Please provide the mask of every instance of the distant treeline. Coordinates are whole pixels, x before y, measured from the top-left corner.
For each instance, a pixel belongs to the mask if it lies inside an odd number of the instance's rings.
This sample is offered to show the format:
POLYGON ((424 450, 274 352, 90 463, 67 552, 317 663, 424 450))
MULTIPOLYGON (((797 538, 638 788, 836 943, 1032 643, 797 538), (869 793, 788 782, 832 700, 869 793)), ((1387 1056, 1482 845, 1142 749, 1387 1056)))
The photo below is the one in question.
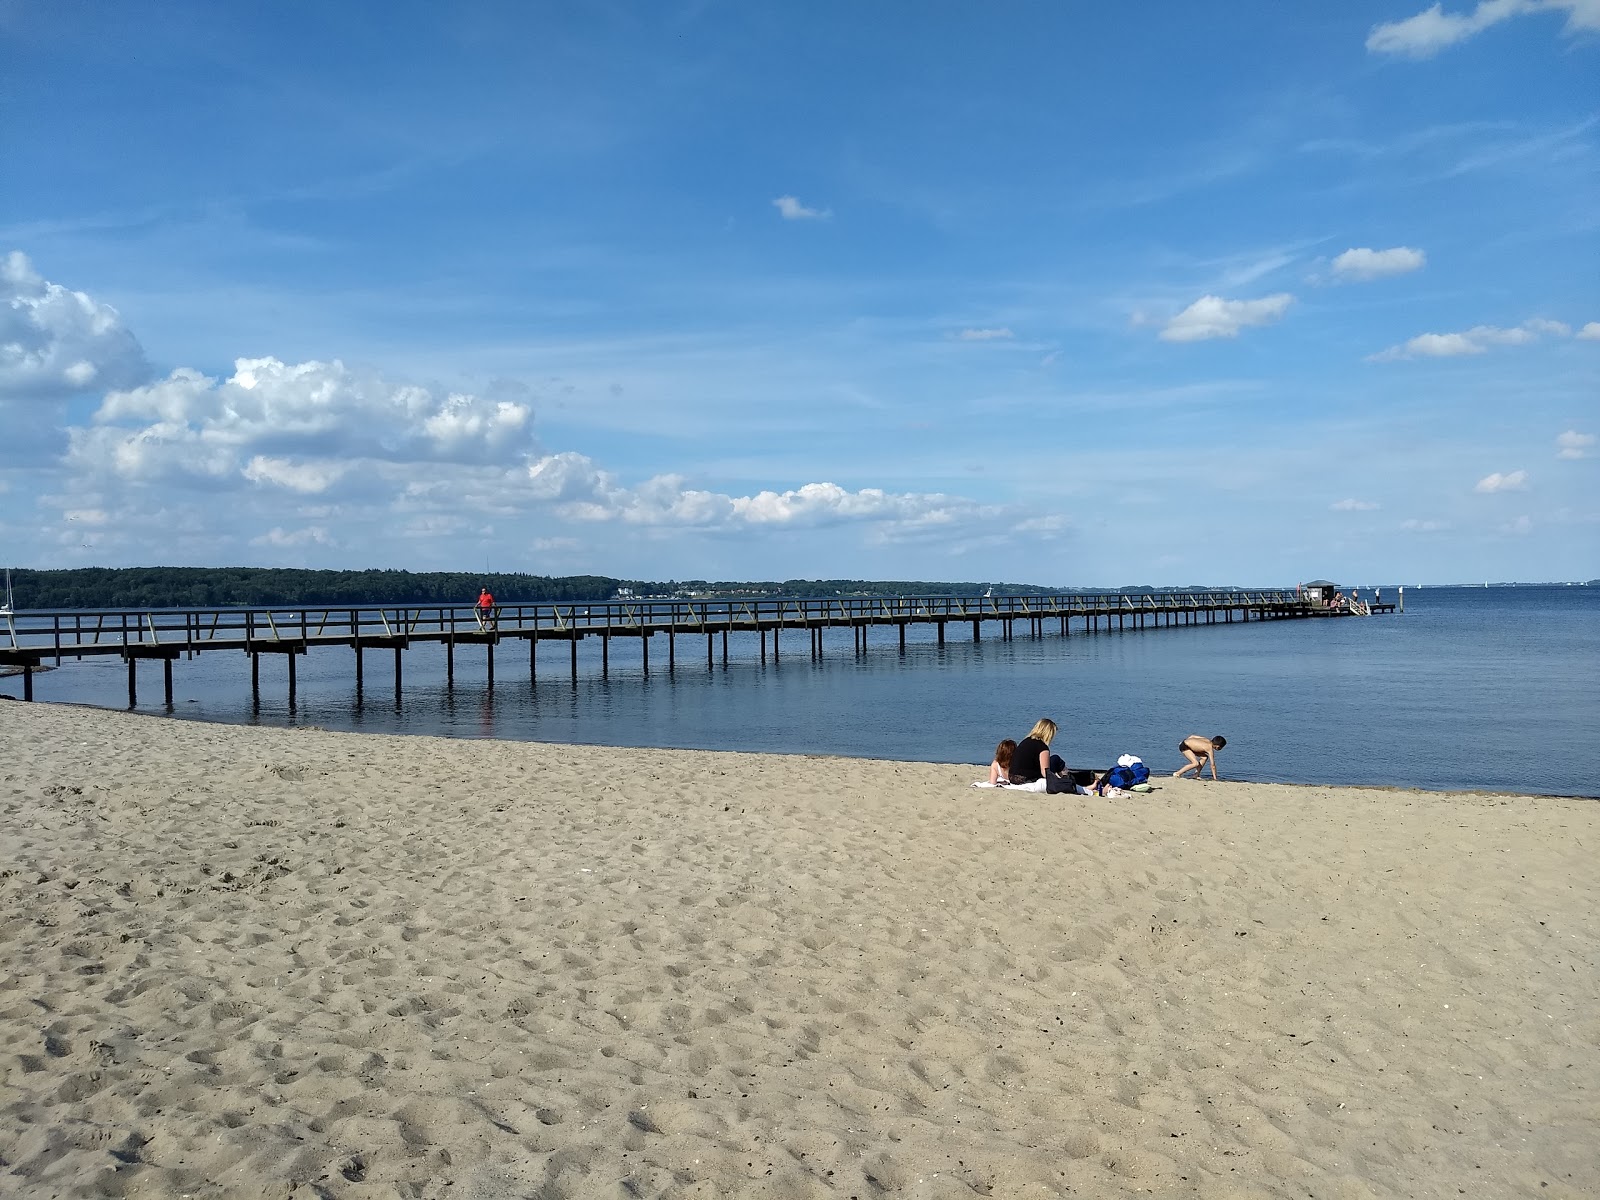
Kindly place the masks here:
POLYGON ((56 570, 17 569, 10 572, 16 609, 201 608, 233 606, 298 606, 463 605, 474 603, 481 587, 488 586, 499 604, 605 601, 626 589, 637 597, 819 597, 823 596, 978 595, 990 587, 1002 594, 1044 594, 1062 590, 1029 585, 915 581, 810 580, 747 582, 689 580, 643 581, 590 575, 554 577, 515 573, 417 572, 398 570, 340 571, 262 568, 135 567, 56 570))

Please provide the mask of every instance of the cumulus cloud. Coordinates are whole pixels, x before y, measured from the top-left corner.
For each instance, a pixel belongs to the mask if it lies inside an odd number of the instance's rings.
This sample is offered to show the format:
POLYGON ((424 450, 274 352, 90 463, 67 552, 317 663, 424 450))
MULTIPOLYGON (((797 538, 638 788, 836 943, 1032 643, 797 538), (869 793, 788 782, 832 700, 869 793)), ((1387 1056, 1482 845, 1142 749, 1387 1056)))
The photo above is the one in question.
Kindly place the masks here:
POLYGON ((1557 458, 1570 460, 1588 457, 1597 440, 1596 435, 1583 433, 1575 430, 1567 430, 1557 436, 1557 458))
POLYGON ((630 489, 582 454, 567 452, 532 460, 527 469, 527 487, 536 498, 554 504, 561 516, 580 521, 709 529, 814 527, 850 521, 873 523, 905 531, 994 518, 1003 510, 941 493, 895 493, 873 488, 850 491, 830 482, 812 483, 787 491, 764 490, 752 495, 735 496, 686 487, 680 475, 660 475, 630 489))
POLYGON ((1478 481, 1474 489, 1477 493, 1490 494, 1502 492, 1527 490, 1527 472, 1522 469, 1503 473, 1497 472, 1488 475, 1478 481))
POLYGON ((1530 534, 1534 527, 1532 519, 1526 515, 1522 515, 1504 523, 1499 527, 1501 532, 1509 535, 1520 536, 1530 534))
POLYGON ((1600 322, 1596 322, 1592 321, 1587 323, 1579 330, 1575 336, 1581 340, 1591 340, 1600 341, 1600 322))
POLYGON ((969 328, 961 330, 955 336, 957 340, 971 342, 1014 339, 1015 335, 1010 328, 1001 327, 999 328, 969 328))
POLYGON ((1600 3, 1595 0, 1481 0, 1469 13, 1445 12, 1439 2, 1409 18, 1374 26, 1365 44, 1370 52, 1424 59, 1513 17, 1540 12, 1565 12, 1564 32, 1570 35, 1583 31, 1600 31, 1600 3))
POLYGON ((1560 337, 1571 336, 1571 327, 1562 322, 1534 317, 1515 327, 1477 326, 1462 332, 1422 334, 1370 356, 1368 361, 1379 362, 1424 357, 1450 357, 1481 354, 1493 347, 1525 345, 1533 342, 1543 335, 1560 337))
POLYGON ((297 462, 287 459, 257 455, 251 458, 242 469, 243 477, 257 484, 273 485, 304 494, 314 494, 323 492, 343 475, 349 467, 348 463, 327 461, 315 462, 297 462))
POLYGON ((285 530, 280 527, 275 527, 251 540, 251 545, 285 548, 312 545, 332 546, 334 542, 327 530, 319 526, 312 526, 296 530, 285 530))
POLYGON ((60 399, 94 387, 125 387, 144 379, 149 373, 141 348, 113 308, 41 277, 24 254, 14 251, 0 258, 0 405, 9 400, 60 399))
POLYGON ((1400 527, 1403 531, 1423 533, 1439 532, 1450 528, 1449 523, 1444 521, 1411 518, 1401 522, 1400 527))
POLYGON ((772 204, 777 208, 784 220, 810 220, 825 219, 831 216, 831 210, 808 207, 793 195, 783 195, 773 200, 772 204))
POLYGON ((1363 282, 1408 273, 1422 268, 1426 262, 1426 254, 1420 250, 1404 246, 1378 250, 1367 248, 1354 248, 1346 250, 1333 260, 1332 267, 1335 278, 1347 282, 1363 282))
POLYGON ((1334 511, 1374 511, 1379 509, 1380 505, 1376 502, 1350 498, 1337 501, 1330 505, 1330 509, 1334 511))
POLYGON ((1281 319, 1293 301, 1293 297, 1285 292, 1253 300, 1229 300, 1213 295, 1203 296, 1170 320, 1159 335, 1163 340, 1184 342, 1236 336, 1245 327, 1268 325, 1281 319))
POLYGON ((323 491, 341 476, 351 460, 367 459, 395 463, 460 462, 514 464, 531 449, 531 410, 527 405, 458 393, 439 395, 425 388, 355 373, 338 361, 286 364, 271 357, 237 360, 233 375, 221 381, 186 367, 146 386, 107 394, 96 413, 94 427, 74 430, 69 455, 79 466, 146 481, 168 476, 219 477, 237 473, 252 482, 307 492, 323 491))

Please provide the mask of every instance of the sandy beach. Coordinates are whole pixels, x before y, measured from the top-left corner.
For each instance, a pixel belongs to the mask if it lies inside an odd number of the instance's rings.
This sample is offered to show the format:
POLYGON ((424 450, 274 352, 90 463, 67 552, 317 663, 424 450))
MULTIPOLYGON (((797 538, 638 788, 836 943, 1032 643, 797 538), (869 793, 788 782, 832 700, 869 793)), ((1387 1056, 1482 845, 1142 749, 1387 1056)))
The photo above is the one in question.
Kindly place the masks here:
POLYGON ((1323 1197, 1600 1196, 1600 805, 1586 800, 1174 781, 1147 795, 1097 799, 970 789, 981 767, 370 736, 190 723, 44 704, 0 703, 0 1194, 33 1197, 1156 1196, 1323 1197))

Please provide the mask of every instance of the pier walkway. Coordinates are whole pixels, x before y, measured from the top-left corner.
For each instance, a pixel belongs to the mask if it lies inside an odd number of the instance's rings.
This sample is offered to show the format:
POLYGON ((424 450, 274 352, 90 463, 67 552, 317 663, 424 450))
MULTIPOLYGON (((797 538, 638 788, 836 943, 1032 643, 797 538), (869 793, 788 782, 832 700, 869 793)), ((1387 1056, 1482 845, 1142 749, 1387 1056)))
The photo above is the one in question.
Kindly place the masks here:
MULTIPOLYGON (((1300 599, 1294 591, 1223 591, 1137 594, 1062 594, 968 597, 847 597, 800 599, 632 599, 572 604, 510 604, 496 607, 486 616, 473 606, 295 607, 27 611, 11 614, 0 628, 0 666, 22 670, 24 699, 32 700, 32 673, 47 662, 111 654, 126 660, 130 708, 136 704, 138 663, 143 660, 161 661, 167 704, 172 703, 172 662, 208 651, 242 651, 251 657, 252 696, 259 702, 261 655, 285 655, 291 704, 296 690, 295 658, 314 648, 352 648, 357 688, 361 688, 366 650, 393 650, 395 691, 401 691, 403 651, 417 643, 443 643, 447 652, 447 678, 453 684, 455 647, 484 645, 492 686, 496 645, 526 641, 530 679, 537 679, 539 643, 551 641, 567 645, 571 678, 578 678, 578 643, 588 637, 601 639, 601 671, 608 670, 611 639, 640 638, 645 672, 649 674, 651 640, 664 635, 668 670, 676 669, 679 639, 704 637, 707 666, 715 663, 718 638, 725 663, 729 635, 744 633, 759 637, 761 661, 780 658, 780 634, 806 630, 811 657, 821 656, 825 629, 852 628, 857 654, 865 651, 871 629, 893 629, 904 652, 908 626, 934 626, 942 646, 948 625, 970 626, 973 640, 981 638, 984 623, 998 623, 1001 638, 1012 639, 1019 622, 1031 636, 1070 635, 1075 621, 1083 632, 1346 615, 1300 599)), ((1371 606, 1375 613, 1394 610, 1387 604, 1371 606)))

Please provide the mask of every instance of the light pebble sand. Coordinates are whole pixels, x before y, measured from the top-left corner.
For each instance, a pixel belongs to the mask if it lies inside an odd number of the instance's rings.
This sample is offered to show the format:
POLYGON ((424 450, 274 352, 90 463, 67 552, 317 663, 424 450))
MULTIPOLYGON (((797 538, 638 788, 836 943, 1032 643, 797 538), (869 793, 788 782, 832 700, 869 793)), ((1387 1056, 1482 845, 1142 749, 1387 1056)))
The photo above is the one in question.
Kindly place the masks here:
POLYGON ((0 703, 0 1194, 21 1196, 278 1197, 978 1196, 1451 1197, 1600 1196, 1600 805, 1580 800, 1160 780, 1153 794, 1106 800, 971 790, 978 767, 387 737, 207 725, 40 704, 0 703))

